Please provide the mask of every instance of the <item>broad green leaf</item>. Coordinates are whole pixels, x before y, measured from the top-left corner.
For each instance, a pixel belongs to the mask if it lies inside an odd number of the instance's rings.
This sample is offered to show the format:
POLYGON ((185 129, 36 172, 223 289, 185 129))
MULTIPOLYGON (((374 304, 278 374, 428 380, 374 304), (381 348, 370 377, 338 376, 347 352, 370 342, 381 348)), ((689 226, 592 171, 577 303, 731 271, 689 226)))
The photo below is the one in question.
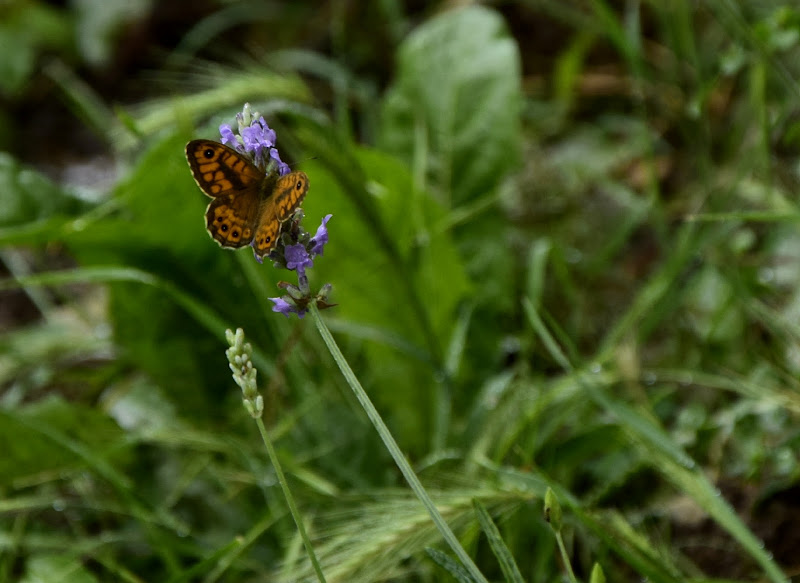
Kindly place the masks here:
POLYGON ((448 206, 468 202, 494 189, 520 161, 520 128, 521 88, 520 58, 517 46, 510 36, 500 15, 483 7, 469 7, 445 12, 422 25, 407 38, 399 50, 397 76, 385 99, 382 126, 382 142, 385 147, 414 166, 414 176, 420 176, 422 170, 429 180, 430 188, 448 206))
POLYGON ((419 406, 431 400, 436 367, 452 334, 458 305, 470 289, 462 263, 448 232, 436 229, 445 214, 443 208, 426 192, 414 192, 411 178, 405 166, 394 158, 374 150, 361 149, 354 155, 365 177, 366 202, 376 207, 378 224, 366 218, 351 192, 345 192, 335 177, 314 164, 307 165, 311 188, 305 203, 309 228, 317 223, 322 214, 333 213, 329 226, 330 240, 324 256, 315 260, 313 276, 319 283, 333 283, 333 300, 340 305, 324 314, 326 318, 342 319, 377 330, 386 338, 396 337, 400 344, 416 348, 403 354, 392 344, 368 343, 365 347, 370 365, 364 379, 380 388, 379 402, 393 402, 397 426, 403 430, 399 440, 406 444, 425 439, 430 408, 419 406), (399 256, 394 258, 381 243, 378 230, 391 241, 399 256), (420 310, 415 309, 411 294, 418 298, 420 310), (421 354, 423 358, 409 356, 410 352, 421 354))

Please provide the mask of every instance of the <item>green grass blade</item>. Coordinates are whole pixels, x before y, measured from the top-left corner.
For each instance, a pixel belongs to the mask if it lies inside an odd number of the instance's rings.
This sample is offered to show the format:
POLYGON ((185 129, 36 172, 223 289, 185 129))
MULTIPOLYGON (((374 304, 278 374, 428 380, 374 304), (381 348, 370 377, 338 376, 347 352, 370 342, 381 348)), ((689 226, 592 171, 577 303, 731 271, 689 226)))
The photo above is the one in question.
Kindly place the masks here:
POLYGON ((482 529, 486 536, 492 550, 498 560, 504 575, 507 582, 516 583, 524 583, 524 580, 514 559, 512 554, 503 540, 497 527, 483 504, 477 499, 473 499, 473 505, 482 529))
POLYGON ((434 548, 429 547, 425 549, 428 555, 440 566, 448 572, 460 583, 475 583, 474 581, 460 563, 445 553, 434 548))

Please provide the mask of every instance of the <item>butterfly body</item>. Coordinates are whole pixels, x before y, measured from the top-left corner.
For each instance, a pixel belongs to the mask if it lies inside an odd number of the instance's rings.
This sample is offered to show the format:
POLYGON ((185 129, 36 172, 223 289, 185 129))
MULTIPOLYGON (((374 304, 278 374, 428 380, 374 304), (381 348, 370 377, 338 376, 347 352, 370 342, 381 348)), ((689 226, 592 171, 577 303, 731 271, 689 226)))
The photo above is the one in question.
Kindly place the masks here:
POLYGON ((210 140, 193 140, 186 145, 186 157, 195 180, 202 191, 212 199, 206 210, 206 228, 213 239, 222 247, 235 249, 252 244, 255 254, 260 258, 269 254, 276 244, 282 225, 300 205, 308 190, 309 180, 304 172, 293 172, 279 177, 276 172, 266 174, 242 154, 227 146, 210 140))

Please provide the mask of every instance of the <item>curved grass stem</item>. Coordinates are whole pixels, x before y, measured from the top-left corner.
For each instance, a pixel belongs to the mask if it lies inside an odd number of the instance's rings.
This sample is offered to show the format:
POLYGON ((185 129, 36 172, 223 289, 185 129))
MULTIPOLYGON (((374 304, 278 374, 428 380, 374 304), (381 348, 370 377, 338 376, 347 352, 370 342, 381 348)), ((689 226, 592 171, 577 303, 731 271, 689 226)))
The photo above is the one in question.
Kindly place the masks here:
POLYGON ((324 322, 316 305, 312 302, 309 310, 320 334, 327 347, 362 407, 365 411, 407 482, 428 512, 432 520, 442 536, 464 566, 469 572, 474 581, 478 583, 489 583, 469 556, 438 510, 404 455, 349 365, 324 322))

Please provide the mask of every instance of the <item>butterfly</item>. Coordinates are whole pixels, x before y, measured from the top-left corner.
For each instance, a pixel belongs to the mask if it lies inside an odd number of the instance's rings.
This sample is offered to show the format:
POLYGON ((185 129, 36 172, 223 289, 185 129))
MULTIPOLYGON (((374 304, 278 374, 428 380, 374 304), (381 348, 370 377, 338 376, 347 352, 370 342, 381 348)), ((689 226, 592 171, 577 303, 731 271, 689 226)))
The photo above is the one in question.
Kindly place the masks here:
POLYGON ((206 227, 210 235, 220 246, 235 249, 251 244, 259 260, 270 253, 276 244, 283 224, 300 205, 309 188, 309 181, 306 174, 299 171, 280 176, 275 172, 266 174, 244 155, 221 143, 203 139, 190 141, 185 148, 186 157, 195 180, 202 191, 212 199, 205 212, 206 227))

